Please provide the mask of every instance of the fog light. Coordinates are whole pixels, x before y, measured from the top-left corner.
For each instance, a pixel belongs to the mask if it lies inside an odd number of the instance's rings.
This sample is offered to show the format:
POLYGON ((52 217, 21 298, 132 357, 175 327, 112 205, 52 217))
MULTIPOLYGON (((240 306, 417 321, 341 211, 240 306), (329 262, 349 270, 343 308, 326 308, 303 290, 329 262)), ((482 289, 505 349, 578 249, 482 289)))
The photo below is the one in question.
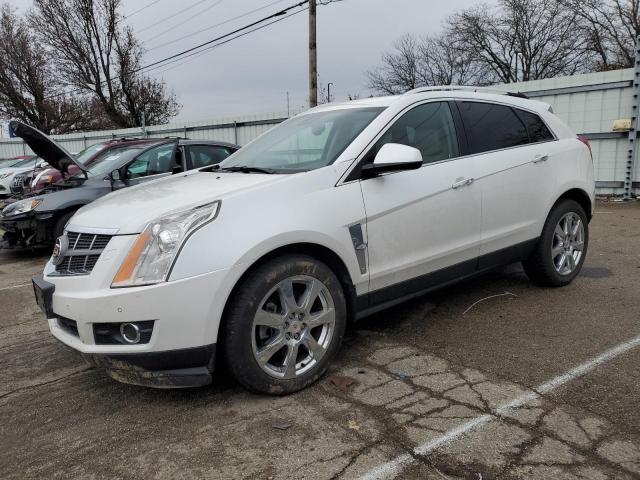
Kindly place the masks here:
POLYGON ((131 323, 122 323, 120 326, 120 332, 123 338, 126 342, 131 344, 135 344, 139 342, 141 337, 140 335, 140 331, 139 327, 135 324, 131 323))

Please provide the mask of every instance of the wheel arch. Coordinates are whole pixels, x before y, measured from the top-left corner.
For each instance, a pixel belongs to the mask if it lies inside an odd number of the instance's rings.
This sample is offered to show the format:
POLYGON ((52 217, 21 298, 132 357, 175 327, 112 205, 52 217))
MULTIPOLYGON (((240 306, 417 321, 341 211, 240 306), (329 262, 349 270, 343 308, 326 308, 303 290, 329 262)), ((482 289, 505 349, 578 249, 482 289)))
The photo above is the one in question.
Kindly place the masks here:
POLYGON ((220 336, 220 332, 224 329, 228 308, 237 291, 250 273, 263 264, 275 258, 290 254, 295 254, 306 255, 324 263, 335 273, 343 288, 348 312, 348 318, 351 319, 355 318, 356 305, 356 293, 355 286, 345 262, 336 252, 326 246, 317 243, 307 242, 299 242, 281 246, 271 250, 258 258, 254 262, 250 264, 238 278, 228 295, 225 302, 217 335, 219 342, 220 336))
POLYGON ((591 199, 587 192, 580 188, 572 188, 567 190, 561 195, 560 195, 551 208, 548 213, 549 214, 558 203, 563 200, 568 199, 576 201, 584 210, 587 216, 588 221, 590 221, 593 215, 591 199))

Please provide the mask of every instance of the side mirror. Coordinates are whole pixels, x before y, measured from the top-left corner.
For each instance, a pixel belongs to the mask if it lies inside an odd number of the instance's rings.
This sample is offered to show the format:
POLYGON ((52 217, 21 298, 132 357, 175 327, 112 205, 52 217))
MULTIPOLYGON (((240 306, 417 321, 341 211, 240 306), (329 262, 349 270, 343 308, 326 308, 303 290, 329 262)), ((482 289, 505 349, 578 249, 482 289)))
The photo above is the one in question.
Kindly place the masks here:
POLYGON ((419 149, 401 144, 389 143, 383 146, 377 154, 373 163, 364 165, 361 170, 363 178, 370 178, 385 173, 400 171, 417 169, 421 167, 423 163, 423 158, 419 149))
POLYGON ((124 187, 125 185, 124 181, 122 179, 122 174, 120 170, 113 170, 109 175, 109 177, 111 181, 111 185, 113 190, 124 187))

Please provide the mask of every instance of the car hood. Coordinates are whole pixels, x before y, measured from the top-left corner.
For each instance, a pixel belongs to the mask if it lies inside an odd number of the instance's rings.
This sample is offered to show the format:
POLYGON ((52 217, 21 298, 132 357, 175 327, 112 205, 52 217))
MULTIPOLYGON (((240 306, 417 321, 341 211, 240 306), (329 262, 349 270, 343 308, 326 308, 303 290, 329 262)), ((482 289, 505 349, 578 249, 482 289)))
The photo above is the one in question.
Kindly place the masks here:
POLYGON ((23 167, 19 168, 10 168, 0 169, 0 175, 9 174, 11 175, 18 174, 31 171, 33 170, 33 167, 23 167))
POLYGON ((113 230, 117 230, 117 234, 132 234, 141 232, 148 223, 162 216, 202 205, 210 202, 227 198, 257 187, 286 179, 290 175, 274 175, 219 172, 202 172, 196 171, 182 174, 132 187, 119 190, 99 199, 80 209, 70 222, 71 227, 80 231, 84 228, 113 230))
POLYGON ((52 167, 64 173, 66 173, 69 166, 74 165, 82 170, 86 171, 85 167, 75 161, 73 155, 42 132, 19 121, 10 121, 10 127, 16 136, 22 138, 35 154, 46 161, 52 167))

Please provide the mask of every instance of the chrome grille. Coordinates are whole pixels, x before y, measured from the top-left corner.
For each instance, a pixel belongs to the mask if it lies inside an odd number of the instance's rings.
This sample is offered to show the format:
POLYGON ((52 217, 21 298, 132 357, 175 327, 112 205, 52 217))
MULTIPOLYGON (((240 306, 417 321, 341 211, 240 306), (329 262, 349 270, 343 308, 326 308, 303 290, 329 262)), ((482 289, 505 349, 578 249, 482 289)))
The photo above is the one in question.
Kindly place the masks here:
POLYGON ((23 175, 16 175, 12 181, 10 188, 11 192, 14 193, 20 193, 24 190, 25 176, 23 175))
POLYGON ((110 235, 73 232, 67 232, 68 249, 64 254, 62 261, 55 267, 57 275, 83 275, 88 274, 92 271, 98 260, 101 254, 108 244, 112 236, 110 235))

